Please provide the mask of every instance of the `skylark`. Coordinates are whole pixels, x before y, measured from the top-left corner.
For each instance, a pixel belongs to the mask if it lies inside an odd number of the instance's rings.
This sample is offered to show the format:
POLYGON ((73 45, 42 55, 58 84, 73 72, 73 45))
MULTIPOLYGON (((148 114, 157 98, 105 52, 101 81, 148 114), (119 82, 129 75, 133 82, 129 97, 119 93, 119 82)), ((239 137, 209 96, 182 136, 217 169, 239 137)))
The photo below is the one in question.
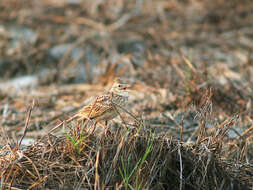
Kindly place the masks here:
POLYGON ((121 111, 121 108, 124 108, 128 101, 128 96, 129 98, 128 91, 129 85, 124 83, 121 79, 117 78, 116 78, 110 90, 107 92, 103 94, 98 96, 94 99, 87 105, 82 108, 78 113, 66 120, 62 122, 53 128, 46 134, 42 136, 39 142, 48 134, 52 132, 63 125, 64 123, 68 123, 76 119, 80 121, 87 120, 87 119, 91 120, 95 120, 95 126, 98 121, 100 125, 103 125, 99 122, 104 121, 105 121, 107 126, 107 121, 111 120, 118 116, 120 111, 121 111))
POLYGON ((107 92, 103 94, 98 96, 94 99, 87 105, 80 110, 76 115, 78 120, 82 120, 86 119, 95 120, 95 122, 99 122, 104 121, 107 123, 107 121, 111 120, 118 116, 120 109, 121 111, 120 107, 125 107, 128 101, 128 89, 129 85, 125 84, 121 79, 117 78, 118 79, 115 79, 113 84, 110 90, 107 92))

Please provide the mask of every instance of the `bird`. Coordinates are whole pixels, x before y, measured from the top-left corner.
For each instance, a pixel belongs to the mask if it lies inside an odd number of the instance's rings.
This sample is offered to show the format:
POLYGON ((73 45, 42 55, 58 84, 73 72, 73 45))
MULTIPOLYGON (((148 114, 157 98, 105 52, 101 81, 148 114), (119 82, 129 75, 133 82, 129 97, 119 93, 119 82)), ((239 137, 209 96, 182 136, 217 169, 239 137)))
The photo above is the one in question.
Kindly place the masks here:
POLYGON ((95 120, 95 122, 100 122, 105 121, 107 125, 107 121, 111 120, 118 116, 120 111, 120 107, 125 107, 128 101, 129 95, 128 91, 129 85, 123 82, 123 80, 119 78, 116 78, 110 90, 109 91, 102 94, 93 99, 90 103, 82 108, 76 115, 79 121, 82 120, 86 119, 95 120))
POLYGON ((124 108, 127 104, 129 96, 129 93, 128 93, 130 85, 126 84, 121 78, 115 78, 112 86, 108 92, 104 92, 103 94, 99 95, 92 100, 85 106, 78 111, 75 115, 64 121, 59 124, 50 130, 48 133, 41 137, 40 141, 48 134, 52 132, 63 125, 64 123, 68 123, 74 120, 80 121, 91 120, 95 120, 95 127, 97 123, 98 123, 105 128, 100 122, 105 121, 105 125, 106 127, 108 121, 113 119, 118 116, 121 110, 121 108, 124 108))

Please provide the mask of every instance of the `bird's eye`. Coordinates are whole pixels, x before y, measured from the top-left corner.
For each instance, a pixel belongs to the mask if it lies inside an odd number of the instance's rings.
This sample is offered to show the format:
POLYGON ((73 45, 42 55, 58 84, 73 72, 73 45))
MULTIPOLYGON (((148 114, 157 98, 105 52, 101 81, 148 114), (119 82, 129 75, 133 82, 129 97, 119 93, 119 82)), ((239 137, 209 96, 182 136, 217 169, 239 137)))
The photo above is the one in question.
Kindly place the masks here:
POLYGON ((118 86, 119 87, 121 87, 120 83, 118 86))

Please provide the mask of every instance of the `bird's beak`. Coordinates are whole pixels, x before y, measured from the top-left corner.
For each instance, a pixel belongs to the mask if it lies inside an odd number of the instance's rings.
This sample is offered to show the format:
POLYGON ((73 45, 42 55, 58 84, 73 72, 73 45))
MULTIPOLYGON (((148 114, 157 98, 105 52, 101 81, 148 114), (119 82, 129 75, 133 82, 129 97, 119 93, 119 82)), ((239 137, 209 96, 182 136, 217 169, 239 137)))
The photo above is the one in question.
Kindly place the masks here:
POLYGON ((131 86, 132 85, 124 85, 126 86, 122 89, 125 90, 129 90, 131 86))

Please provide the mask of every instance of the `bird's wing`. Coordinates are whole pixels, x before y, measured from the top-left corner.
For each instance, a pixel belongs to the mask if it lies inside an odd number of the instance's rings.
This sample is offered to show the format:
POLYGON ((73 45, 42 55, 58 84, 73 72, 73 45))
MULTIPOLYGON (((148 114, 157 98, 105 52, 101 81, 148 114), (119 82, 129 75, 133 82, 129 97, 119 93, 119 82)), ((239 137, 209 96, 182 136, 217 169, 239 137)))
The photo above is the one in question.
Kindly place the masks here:
POLYGON ((95 118, 99 116, 108 111, 111 111, 112 107, 110 99, 110 95, 108 94, 104 95, 102 95, 98 96, 94 99, 86 106, 79 111, 79 114, 78 114, 81 119, 86 118, 94 119, 95 118))

